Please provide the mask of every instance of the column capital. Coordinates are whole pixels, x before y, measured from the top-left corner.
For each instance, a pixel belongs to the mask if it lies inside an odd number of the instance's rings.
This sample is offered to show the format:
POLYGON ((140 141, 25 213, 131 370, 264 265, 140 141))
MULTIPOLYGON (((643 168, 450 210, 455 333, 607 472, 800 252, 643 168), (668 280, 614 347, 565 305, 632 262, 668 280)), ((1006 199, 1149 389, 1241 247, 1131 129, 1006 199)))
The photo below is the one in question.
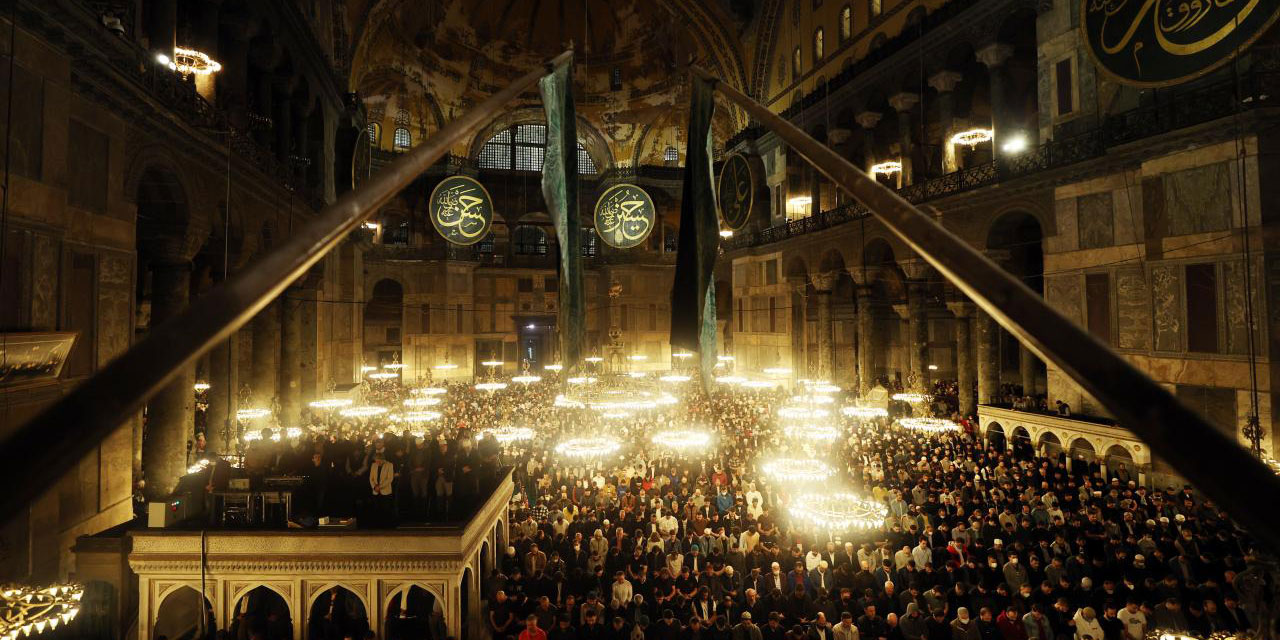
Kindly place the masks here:
POLYGON ((811 282, 817 292, 821 294, 830 294, 837 277, 837 273, 833 271, 829 272, 816 273, 811 276, 811 282))
POLYGON ((854 267, 847 267, 846 271, 855 283, 855 286, 867 286, 872 272, 870 268, 866 268, 859 266, 854 267))
POLYGON ((910 306, 907 304, 892 304, 892 308, 902 320, 908 320, 910 316, 910 306))
POLYGON ((940 93, 947 93, 953 91, 956 86, 963 80, 963 75, 959 72, 951 70, 943 70, 934 74, 927 79, 928 84, 933 88, 940 93))
POLYGON ((827 139, 828 144, 837 145, 842 144, 847 141, 852 136, 852 130, 845 128, 833 128, 828 133, 827 139))
POLYGON ((908 280, 922 280, 930 268, 930 266, 923 258, 909 258, 898 261, 898 263, 904 274, 908 280))
POLYGON ((975 305, 971 301, 965 300, 953 300, 945 302, 947 309, 957 318, 969 318, 973 313, 975 309, 975 305))
POLYGON ((1013 53, 1013 47, 1007 44, 998 42, 992 42, 974 52, 977 59, 990 69, 1000 67, 1013 53))
POLYGON ((889 104, 899 113, 908 111, 914 107, 919 101, 919 95, 915 93, 906 92, 902 92, 891 96, 888 100, 889 104))
POLYGON ((863 129, 874 130, 884 115, 879 112, 871 111, 863 111, 855 116, 855 120, 863 129))

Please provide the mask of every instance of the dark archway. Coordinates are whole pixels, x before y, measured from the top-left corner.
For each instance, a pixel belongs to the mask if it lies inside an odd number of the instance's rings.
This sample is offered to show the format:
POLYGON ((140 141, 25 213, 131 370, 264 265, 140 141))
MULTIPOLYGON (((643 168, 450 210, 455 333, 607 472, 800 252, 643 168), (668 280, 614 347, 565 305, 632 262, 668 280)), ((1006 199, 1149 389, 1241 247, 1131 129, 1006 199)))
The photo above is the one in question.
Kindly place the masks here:
POLYGON ((210 601, 193 588, 182 586, 166 595, 157 609, 152 638, 164 636, 171 640, 193 640, 213 638, 217 631, 216 621, 210 601), (202 629, 201 611, 204 611, 202 629))
POLYGON ((429 591, 417 585, 411 585, 391 594, 385 611, 383 637, 387 640, 442 640, 446 637, 443 608, 436 597, 429 591))
POLYGON ((364 311, 365 342, 367 347, 377 352, 374 361, 389 361, 394 358, 398 360, 402 341, 403 298, 404 291, 401 283, 391 279, 383 279, 374 284, 369 302, 364 311))
POLYGON ((243 595, 232 607, 232 619, 230 623, 230 632, 233 637, 263 638, 265 640, 291 640, 293 636, 293 621, 287 602, 279 593, 265 586, 258 586, 243 595))
POLYGON ((987 428, 986 435, 986 439, 989 447, 999 451, 1004 451, 1006 448, 1006 438, 1004 428, 998 422, 990 422, 987 428))
POLYGON ((472 614, 473 607, 478 607, 478 603, 473 602, 474 598, 472 594, 474 580, 471 569, 468 567, 464 569, 460 584, 460 613, 462 621, 462 628, 457 635, 462 640, 470 640, 478 635, 472 628, 477 621, 472 614))
POLYGON ((1038 447, 1044 457, 1052 459, 1056 459, 1064 453, 1064 448, 1060 438, 1052 432, 1046 431, 1040 437, 1038 447))
POLYGON ((1013 429, 1010 437, 1014 454, 1020 458, 1027 458, 1034 454, 1034 446, 1028 431, 1025 427, 1019 426, 1013 429))
POLYGON ((314 600, 309 612, 307 634, 308 640, 324 640, 347 637, 362 638, 369 629, 367 613, 363 603, 355 593, 341 586, 333 586, 314 600))

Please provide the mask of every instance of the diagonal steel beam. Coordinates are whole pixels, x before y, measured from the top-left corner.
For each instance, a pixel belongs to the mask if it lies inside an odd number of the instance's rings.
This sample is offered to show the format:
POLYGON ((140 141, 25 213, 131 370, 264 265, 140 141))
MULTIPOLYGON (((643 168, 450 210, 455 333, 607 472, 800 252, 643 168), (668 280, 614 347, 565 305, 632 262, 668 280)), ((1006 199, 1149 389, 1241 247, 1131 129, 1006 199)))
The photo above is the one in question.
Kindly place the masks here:
POLYGON ((145 338, 49 408, 17 430, 0 448, 0 485, 9 488, 0 497, 0 520, 7 520, 49 488, 123 422, 142 409, 148 399, 178 371, 239 329, 377 210, 457 144, 493 120, 507 104, 534 86, 540 77, 559 64, 573 61, 570 49, 519 78, 449 124, 356 189, 341 196, 279 246, 218 287, 196 300, 185 312, 151 331, 145 338))
MULTIPOLYGON (((876 218, 1043 359, 1058 366, 1106 407, 1123 426, 1134 433, 1268 548, 1280 553, 1280 509, 1272 508, 1280 492, 1280 477, 1243 447, 1191 411, 1141 371, 1052 308, 1039 295, 893 191, 875 181, 825 145, 724 82, 717 82, 716 90, 776 134, 807 161, 869 209, 876 218)), ((715 80, 714 76, 699 68, 690 67, 694 74, 715 80)))

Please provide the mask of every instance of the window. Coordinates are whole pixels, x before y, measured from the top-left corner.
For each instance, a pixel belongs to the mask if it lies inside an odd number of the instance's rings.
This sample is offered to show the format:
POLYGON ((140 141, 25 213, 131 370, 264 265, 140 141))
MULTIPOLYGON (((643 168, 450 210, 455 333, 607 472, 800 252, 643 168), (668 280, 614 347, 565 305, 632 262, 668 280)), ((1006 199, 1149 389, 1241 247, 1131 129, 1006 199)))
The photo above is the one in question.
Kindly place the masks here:
MULTIPOLYGON (((482 148, 477 159, 480 169, 516 170, 525 171, 541 171, 544 163, 546 144, 546 126, 542 124, 524 124, 511 127, 496 134, 488 140, 482 148)), ((598 173, 598 167, 584 145, 579 140, 577 147, 578 174, 592 175, 598 173)))
POLYGON ((815 30, 813 42, 815 66, 824 56, 824 29, 820 27, 815 30))
POLYGON ((381 124, 374 122, 370 122, 367 126, 367 130, 370 144, 377 146, 380 144, 381 138, 381 124))
POLYGON ((852 34, 852 14, 850 5, 846 5, 841 9, 840 16, 839 38, 842 43, 850 38, 852 34))
POLYGON ((382 240, 383 244, 392 245, 409 245, 411 234, 408 220, 397 216, 385 219, 382 224, 382 240))
POLYGON ((869 15, 873 18, 879 17, 881 15, 883 7, 882 0, 868 0, 869 4, 869 15))
POLYGON ((1070 114, 1073 110, 1073 95, 1072 66, 1070 57, 1058 62, 1055 67, 1055 72, 1057 96, 1057 114, 1061 116, 1070 114))
POLYGON ((663 159, 664 163, 678 163, 679 158, 677 149, 673 146, 669 146, 664 150, 663 159))
POLYGON ((548 240, 546 232, 539 227, 528 225, 516 226, 513 235, 514 250, 517 255, 546 255, 548 251, 548 240))
POLYGON ((1086 274, 1086 303, 1087 325, 1088 331, 1103 342, 1110 344, 1111 338, 1110 274, 1106 273, 1086 274))
POLYGON ((610 79, 610 87, 611 91, 620 91, 622 88, 622 75, 620 67, 615 67, 611 70, 610 79))
POLYGON ((1187 333, 1188 351, 1199 353, 1219 353, 1218 342, 1218 315, 1216 273, 1216 265, 1211 263, 1186 265, 1187 333))
POLYGON ((792 81, 794 82, 799 80, 801 73, 802 60, 801 59, 801 48, 798 46, 793 49, 792 66, 792 81))
POLYGON ((398 149, 408 149, 412 145, 409 129, 402 127, 397 127, 394 132, 394 146, 398 149))

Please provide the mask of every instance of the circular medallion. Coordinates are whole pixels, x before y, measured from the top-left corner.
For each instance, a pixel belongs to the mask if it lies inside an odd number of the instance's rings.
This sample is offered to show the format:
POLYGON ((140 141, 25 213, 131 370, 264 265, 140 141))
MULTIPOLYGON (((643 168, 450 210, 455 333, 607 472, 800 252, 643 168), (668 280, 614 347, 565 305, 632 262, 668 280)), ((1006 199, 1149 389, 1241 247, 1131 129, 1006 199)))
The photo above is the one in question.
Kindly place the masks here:
POLYGON ((595 226, 598 234, 604 242, 610 246, 621 249, 631 248, 643 243, 652 230, 656 217, 656 209, 650 196, 640 187, 629 184, 621 184, 611 187, 602 194, 596 204, 594 212, 595 226))
POLYGON ((1181 0, 1081 0, 1081 33, 1093 58, 1106 75, 1122 83, 1145 87, 1169 86, 1204 75, 1229 61, 1266 31, 1280 13, 1280 4, 1271 0, 1199 1, 1187 3, 1181 0))
POLYGON ((492 224, 493 214, 492 199, 484 186, 474 179, 466 176, 456 175, 443 179, 433 191, 428 202, 428 214, 436 230, 447 240, 455 244, 466 246, 481 241, 488 233, 492 224))
POLYGON ((754 175, 751 167, 744 155, 735 153, 726 159, 721 170, 718 187, 718 197, 722 222, 731 230, 741 229, 750 218, 754 204, 754 175))

